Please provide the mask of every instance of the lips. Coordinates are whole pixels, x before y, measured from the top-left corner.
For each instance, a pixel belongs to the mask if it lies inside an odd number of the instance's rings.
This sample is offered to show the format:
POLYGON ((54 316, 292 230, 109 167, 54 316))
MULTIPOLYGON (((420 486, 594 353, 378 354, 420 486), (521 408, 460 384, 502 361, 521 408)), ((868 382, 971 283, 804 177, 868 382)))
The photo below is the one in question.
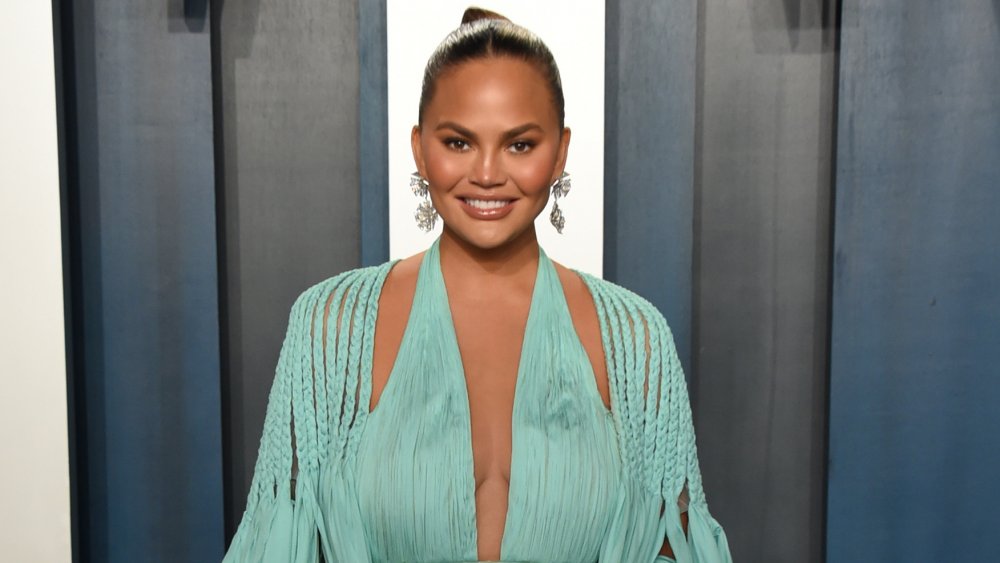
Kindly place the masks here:
POLYGON ((487 220, 492 220, 499 219, 510 213, 514 206, 516 200, 512 199, 494 198, 484 198, 460 197, 459 200, 464 211, 473 218, 487 220))

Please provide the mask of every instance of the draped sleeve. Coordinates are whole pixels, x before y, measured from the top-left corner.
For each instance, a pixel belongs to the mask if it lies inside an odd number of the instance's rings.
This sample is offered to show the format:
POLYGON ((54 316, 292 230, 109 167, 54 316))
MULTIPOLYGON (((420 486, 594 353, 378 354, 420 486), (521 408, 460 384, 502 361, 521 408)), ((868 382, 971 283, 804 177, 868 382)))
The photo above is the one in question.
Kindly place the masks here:
POLYGON ((600 561, 633 561, 687 563, 732 563, 725 532, 709 511, 702 484, 687 386, 669 326, 661 313, 650 303, 629 290, 587 274, 580 274, 587 284, 598 310, 611 393, 611 402, 625 475, 614 524, 602 549, 600 561), (657 555, 665 540, 669 540, 675 559, 657 555), (685 536, 680 517, 686 503, 688 513, 688 530, 685 536))
POLYGON ((292 306, 270 393, 253 478, 241 522, 223 561, 227 563, 257 563, 277 561, 299 563, 336 562, 368 562, 368 554, 357 506, 351 462, 368 411, 374 328, 379 292, 391 263, 382 266, 352 270, 316 284, 300 294, 292 306))

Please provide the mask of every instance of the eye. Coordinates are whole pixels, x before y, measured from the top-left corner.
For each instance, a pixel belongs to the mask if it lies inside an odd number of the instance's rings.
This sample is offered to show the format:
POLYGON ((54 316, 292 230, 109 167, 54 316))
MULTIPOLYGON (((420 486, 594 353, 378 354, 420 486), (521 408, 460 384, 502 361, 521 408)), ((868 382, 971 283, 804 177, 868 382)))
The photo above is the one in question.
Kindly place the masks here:
POLYGON ((516 154, 522 154, 528 152, 533 148, 534 145, 535 144, 529 141, 522 140, 516 141, 510 145, 510 151, 516 154))
POLYGON ((450 149, 457 151, 463 152, 469 149, 470 147, 469 143, 463 139, 459 138, 448 138, 444 140, 444 145, 450 149))

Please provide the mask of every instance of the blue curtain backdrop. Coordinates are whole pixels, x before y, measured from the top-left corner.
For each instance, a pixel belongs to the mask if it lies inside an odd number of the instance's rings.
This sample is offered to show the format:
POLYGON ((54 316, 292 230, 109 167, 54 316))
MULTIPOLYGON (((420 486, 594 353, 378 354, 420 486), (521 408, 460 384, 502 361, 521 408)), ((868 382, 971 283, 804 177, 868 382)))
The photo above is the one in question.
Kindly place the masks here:
MULTIPOLYGON (((689 378, 707 492, 739 562, 983 561, 996 559, 1000 462, 996 406, 1000 399, 1000 115, 1000 0, 861 0, 685 0, 678 2, 606 1, 605 275, 651 299, 669 318, 689 378)), ((164 1, 78 0, 61 5, 62 92, 72 345, 75 545, 76 561, 218 561, 241 515, 288 308, 299 291, 329 275, 387 259, 386 1, 326 0, 164 1)))
POLYGON ((932 0, 846 0, 843 10, 838 133, 830 416, 828 559, 830 563, 865 561, 993 561, 1000 552, 999 522, 1000 415, 1000 213, 1000 3, 989 0, 939 2, 932 0))
POLYGON ((64 115, 61 134, 66 154, 68 232, 65 241, 72 256, 70 271, 73 380, 73 433, 76 474, 72 475, 75 557, 83 562, 210 561, 220 558, 224 548, 218 280, 210 46, 206 12, 185 12, 183 4, 77 1, 62 4, 64 115))

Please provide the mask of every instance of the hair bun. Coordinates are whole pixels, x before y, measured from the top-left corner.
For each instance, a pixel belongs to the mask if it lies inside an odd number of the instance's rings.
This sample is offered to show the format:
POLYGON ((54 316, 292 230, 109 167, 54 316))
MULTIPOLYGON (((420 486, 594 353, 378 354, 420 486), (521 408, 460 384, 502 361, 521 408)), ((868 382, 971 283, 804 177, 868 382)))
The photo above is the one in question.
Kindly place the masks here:
POLYGON ((489 19, 496 19, 510 22, 510 20, 501 14, 488 10, 476 7, 470 7, 465 10, 462 19, 462 24, 466 24, 480 20, 489 19))

